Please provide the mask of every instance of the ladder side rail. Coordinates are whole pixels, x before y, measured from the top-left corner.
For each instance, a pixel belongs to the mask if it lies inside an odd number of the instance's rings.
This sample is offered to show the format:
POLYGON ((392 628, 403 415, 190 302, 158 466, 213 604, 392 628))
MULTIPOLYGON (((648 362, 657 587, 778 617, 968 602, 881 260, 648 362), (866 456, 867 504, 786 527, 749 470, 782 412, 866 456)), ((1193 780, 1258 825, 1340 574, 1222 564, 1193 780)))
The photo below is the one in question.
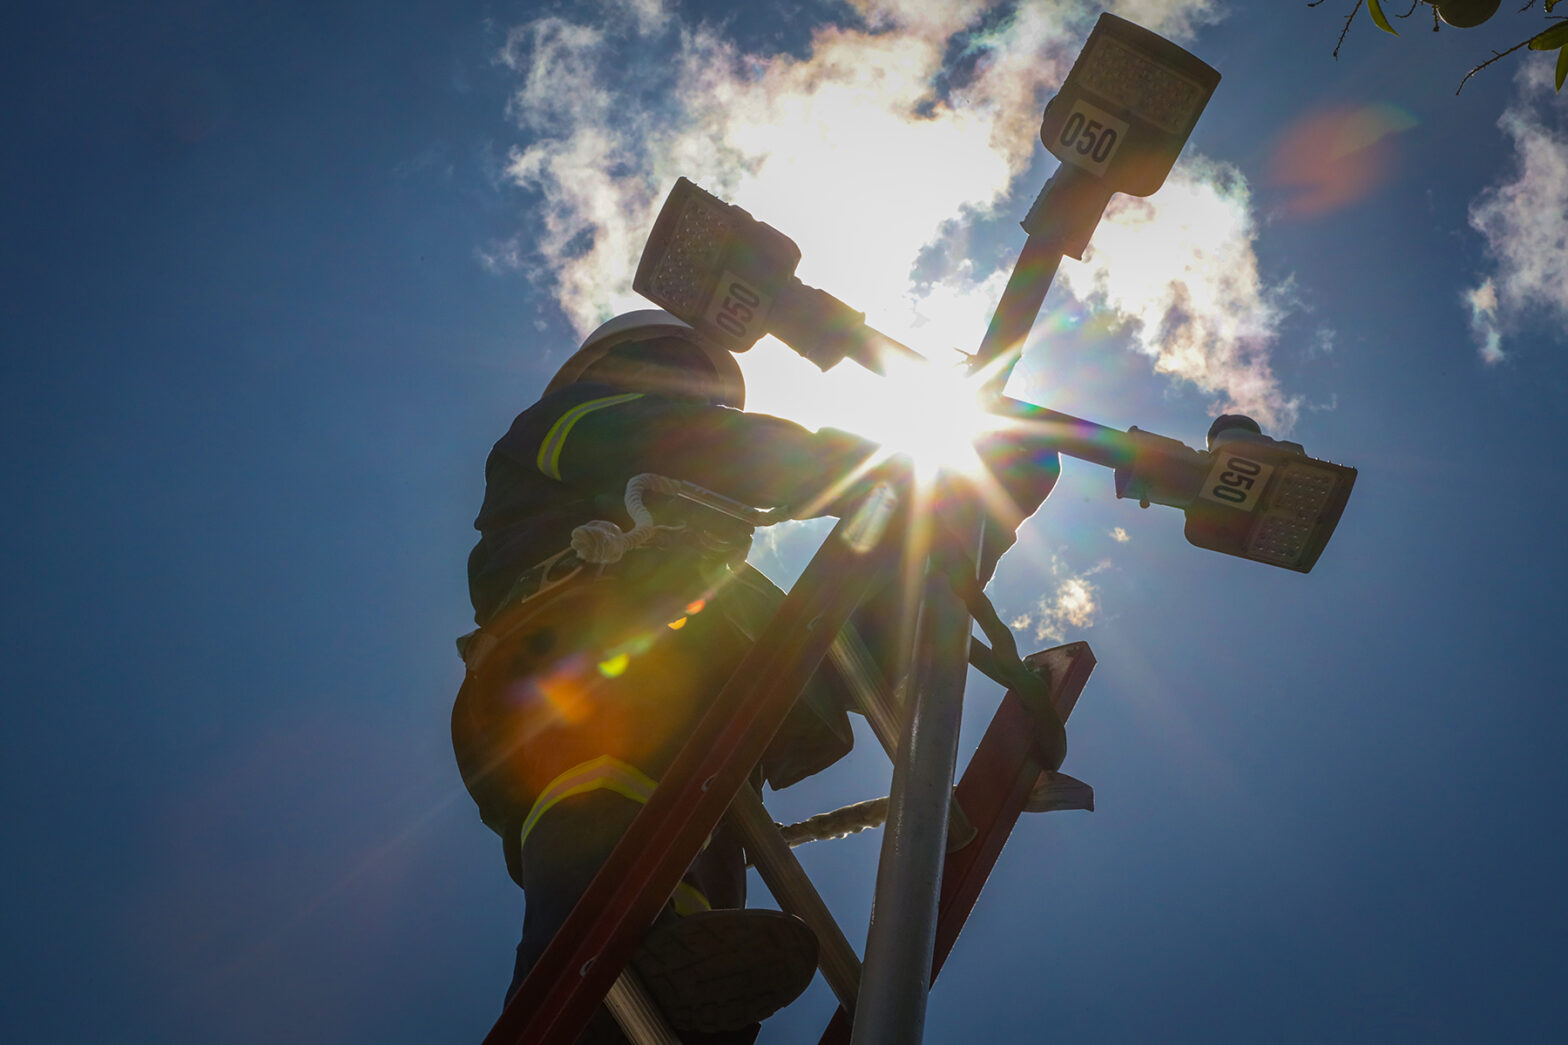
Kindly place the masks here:
POLYGON ((622 970, 606 994, 604 1002, 631 1045, 682 1045, 679 1037, 669 1025, 633 969, 629 966, 622 970))
POLYGON ((628 960, 642 931, 651 923, 761 757, 835 635, 875 581, 891 568, 892 541, 862 553, 851 547, 841 519, 785 599, 775 617, 715 699, 652 794, 488 1034, 484 1045, 535 1045, 574 1040, 628 960))
MULTIPOLYGON (((943 874, 940 911, 930 976, 934 983, 1042 771, 1035 753, 1034 732, 1030 714, 1014 692, 1007 692, 957 786, 957 793, 978 830, 972 843, 948 855, 943 874)), ((1026 662, 1050 671, 1053 703, 1064 720, 1069 716, 1096 662, 1086 642, 1077 642, 1028 656, 1026 662)), ((848 1009, 838 1008, 819 1040, 819 1045, 846 1045, 850 1040, 853 1022, 848 1009)))
MULTIPOLYGON (((987 819, 975 843, 951 854, 944 872, 942 887, 942 912, 933 960, 933 980, 944 963, 1012 831, 1043 768, 1036 754, 1031 714, 1016 694, 1008 691, 957 788, 960 799, 987 819)), ((1067 721, 1095 665, 1095 657, 1086 642, 1075 642, 1025 657, 1026 663, 1049 674, 1052 702, 1063 722, 1067 721)))

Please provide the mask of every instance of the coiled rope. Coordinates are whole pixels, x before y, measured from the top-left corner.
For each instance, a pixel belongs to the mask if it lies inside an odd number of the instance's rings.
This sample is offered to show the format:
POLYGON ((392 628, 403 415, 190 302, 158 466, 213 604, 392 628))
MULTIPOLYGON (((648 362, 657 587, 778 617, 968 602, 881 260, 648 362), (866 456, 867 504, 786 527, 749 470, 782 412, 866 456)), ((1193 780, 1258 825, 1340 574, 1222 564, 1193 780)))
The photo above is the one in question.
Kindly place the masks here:
POLYGON ((681 487, 680 481, 652 473, 643 473, 628 480, 624 498, 625 507, 634 524, 632 530, 622 530, 616 523, 606 520, 595 520, 575 528, 571 536, 571 548, 584 563, 607 564, 618 562, 626 552, 641 547, 651 541, 658 532, 681 530, 685 525, 656 525, 650 512, 643 503, 645 493, 676 494, 681 487))

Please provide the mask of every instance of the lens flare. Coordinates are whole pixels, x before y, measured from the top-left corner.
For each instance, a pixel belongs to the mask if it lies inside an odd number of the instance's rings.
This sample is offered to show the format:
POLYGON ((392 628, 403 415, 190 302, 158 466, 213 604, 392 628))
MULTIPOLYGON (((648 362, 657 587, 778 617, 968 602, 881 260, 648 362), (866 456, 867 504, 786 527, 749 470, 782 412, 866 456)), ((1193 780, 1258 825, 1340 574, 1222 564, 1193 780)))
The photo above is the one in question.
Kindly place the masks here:
POLYGON ((1270 162, 1270 182, 1291 193, 1283 208, 1288 217, 1309 218, 1344 207, 1368 197, 1391 174, 1394 158, 1394 136, 1415 126, 1417 121, 1409 112, 1385 102, 1371 105, 1329 109, 1305 117, 1282 134, 1270 162))
POLYGON ((592 709, 591 692, 582 671, 585 666, 580 658, 572 657, 558 665, 548 673, 539 678, 519 680, 520 685, 530 702, 539 701, 534 706, 538 726, 577 725, 586 720, 592 709), (537 714, 547 712, 541 717, 537 714))
POLYGON ((623 674, 629 665, 630 657, 628 653, 621 652, 599 662, 597 666, 599 673, 607 678, 616 678, 623 674))

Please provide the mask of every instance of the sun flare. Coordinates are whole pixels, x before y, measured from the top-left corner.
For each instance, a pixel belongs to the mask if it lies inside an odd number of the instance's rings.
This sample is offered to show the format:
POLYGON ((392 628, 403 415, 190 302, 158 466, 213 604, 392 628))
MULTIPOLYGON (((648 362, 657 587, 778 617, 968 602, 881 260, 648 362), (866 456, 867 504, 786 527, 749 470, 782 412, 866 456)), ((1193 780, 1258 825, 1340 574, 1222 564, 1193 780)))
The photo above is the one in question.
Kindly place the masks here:
POLYGON ((894 452, 910 457, 919 474, 930 476, 941 470, 971 475, 981 466, 974 447, 975 440, 998 424, 980 405, 980 382, 970 377, 960 366, 927 365, 901 365, 875 381, 875 391, 862 402, 856 430, 894 452))
POLYGON ((747 376, 748 409, 790 418, 813 428, 833 427, 872 439, 890 452, 911 458, 919 475, 931 477, 941 470, 973 476, 979 473, 980 462, 973 446, 976 439, 995 428, 998 422, 980 407, 979 382, 957 364, 913 363, 896 365, 885 375, 876 375, 848 361, 823 374, 782 346, 768 345, 740 357, 747 376))

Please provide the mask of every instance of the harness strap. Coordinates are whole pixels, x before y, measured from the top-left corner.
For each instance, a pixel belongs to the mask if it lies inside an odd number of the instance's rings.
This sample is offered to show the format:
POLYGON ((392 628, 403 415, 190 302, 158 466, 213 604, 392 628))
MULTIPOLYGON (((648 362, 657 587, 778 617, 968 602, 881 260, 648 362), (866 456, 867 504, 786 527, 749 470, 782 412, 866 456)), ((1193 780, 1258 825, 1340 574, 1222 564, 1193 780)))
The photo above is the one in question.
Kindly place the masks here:
POLYGON ((530 615, 517 612, 524 604, 576 579, 597 576, 602 568, 586 563, 568 548, 524 571, 508 590, 496 609, 479 628, 455 639, 458 653, 465 663, 469 677, 477 676, 485 660, 530 619, 530 615))
MULTIPOLYGON (((662 547, 670 540, 685 538, 691 546, 709 554, 737 553, 737 545, 698 526, 656 524, 643 499, 648 492, 673 495, 702 488, 654 473, 643 473, 629 479, 624 494, 624 505, 635 526, 625 531, 611 521, 597 520, 578 526, 571 534, 571 546, 521 573, 480 628, 459 637, 455 644, 471 675, 477 675, 481 664, 528 618, 515 612, 525 603, 586 574, 585 579, 596 576, 622 560, 627 552, 651 546, 662 547)), ((540 467, 545 468, 546 450, 553 442, 555 456, 577 416, 575 411, 562 418, 558 437, 554 429, 540 453, 540 467)), ((596 409, 637 397, 633 395, 590 401, 576 410, 596 409)))

